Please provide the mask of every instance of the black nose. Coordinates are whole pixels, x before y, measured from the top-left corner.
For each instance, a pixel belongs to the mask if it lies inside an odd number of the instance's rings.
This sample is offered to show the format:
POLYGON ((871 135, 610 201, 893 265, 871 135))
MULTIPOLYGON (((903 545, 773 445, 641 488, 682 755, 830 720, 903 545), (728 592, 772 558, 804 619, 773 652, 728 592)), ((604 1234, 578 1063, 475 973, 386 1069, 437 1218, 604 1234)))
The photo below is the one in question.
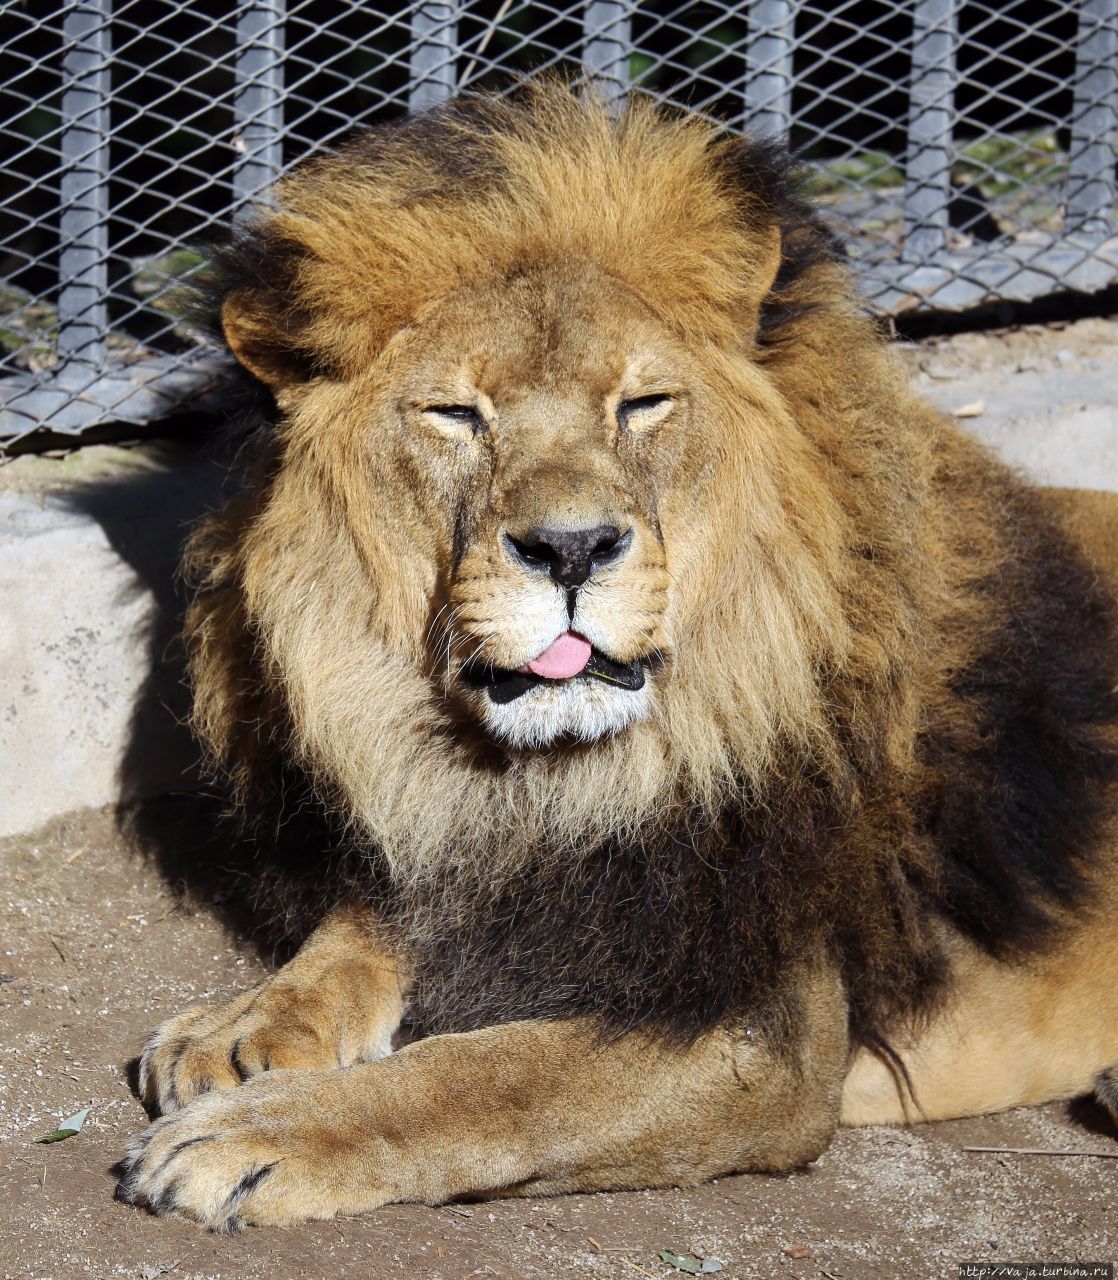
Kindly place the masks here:
POLYGON ((603 525, 592 528, 572 530, 534 528, 518 539, 506 534, 506 541, 514 558, 529 568, 546 570, 557 583, 568 589, 582 586, 593 573, 620 558, 631 543, 631 529, 623 533, 614 525, 603 525))

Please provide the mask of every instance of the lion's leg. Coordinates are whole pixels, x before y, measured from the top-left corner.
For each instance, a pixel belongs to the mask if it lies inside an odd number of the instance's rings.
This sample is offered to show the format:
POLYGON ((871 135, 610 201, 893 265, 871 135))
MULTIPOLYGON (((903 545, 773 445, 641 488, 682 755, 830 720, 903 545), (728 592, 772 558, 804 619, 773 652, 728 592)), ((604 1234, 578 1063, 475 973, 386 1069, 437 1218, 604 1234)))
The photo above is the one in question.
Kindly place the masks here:
POLYGON ((602 1044, 589 1021, 512 1023, 466 1034, 439 1036, 408 1046, 389 1059, 340 1072, 270 1073, 234 1091, 200 1097, 184 1110, 159 1121, 136 1144, 118 1194, 162 1212, 179 1212, 218 1229, 235 1229, 243 1222, 283 1224, 372 1209, 391 1201, 441 1202, 462 1194, 533 1194, 686 1184, 731 1170, 780 1171, 813 1159, 825 1148, 836 1124, 846 1049, 846 1010, 837 979, 831 975, 804 990, 800 1042, 793 1053, 772 1049, 757 1035, 712 1031, 688 1048, 671 1047, 638 1032, 602 1044))
POLYGON ((381 941, 373 914, 355 907, 333 914, 319 927, 287 965, 253 989, 218 1007, 196 1006, 162 1024, 150 1038, 142 1053, 138 1077, 143 1098, 163 1112, 175 1111, 203 1092, 231 1087, 258 1073, 279 1068, 334 1068, 388 1055, 403 1009, 407 983, 397 959, 381 941))
POLYGON ((1118 1063, 1118 910, 1104 901, 1092 919, 1069 925, 1069 937, 1060 950, 1025 964, 1002 964, 967 948, 962 953, 952 994, 944 1009, 917 1035, 899 1036, 891 1043, 904 1063, 911 1083, 911 1096, 898 1070, 863 1049, 855 1057, 844 1088, 843 1124, 901 1123, 964 1116, 1076 1096, 1100 1089, 1100 1072, 1118 1063))

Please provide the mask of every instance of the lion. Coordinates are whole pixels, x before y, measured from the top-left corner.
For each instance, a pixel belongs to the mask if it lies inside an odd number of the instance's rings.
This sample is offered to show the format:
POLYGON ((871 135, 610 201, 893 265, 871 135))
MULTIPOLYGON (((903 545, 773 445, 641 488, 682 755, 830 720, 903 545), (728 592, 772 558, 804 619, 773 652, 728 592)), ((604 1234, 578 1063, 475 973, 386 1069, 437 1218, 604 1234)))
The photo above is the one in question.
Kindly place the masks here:
POLYGON ((186 623, 197 732, 257 836, 259 900, 304 947, 270 979, 221 1007, 193 1007, 156 1030, 140 1057, 139 1088, 158 1118, 125 1157, 120 1198, 226 1231, 369 1211, 390 1202, 675 1186, 736 1171, 783 1172, 818 1158, 840 1124, 910 1123, 1098 1092, 1113 1104, 1118 1031, 1115 805, 1118 656, 1114 601, 1097 564, 1117 546, 1111 508, 1087 495, 1071 506, 1027 485, 910 392, 880 329, 863 311, 838 245, 797 190, 780 149, 635 100, 619 114, 554 83, 506 99, 474 96, 370 133, 293 171, 220 256, 218 294, 223 339, 262 396, 237 495, 195 532, 186 563, 194 591, 186 623))

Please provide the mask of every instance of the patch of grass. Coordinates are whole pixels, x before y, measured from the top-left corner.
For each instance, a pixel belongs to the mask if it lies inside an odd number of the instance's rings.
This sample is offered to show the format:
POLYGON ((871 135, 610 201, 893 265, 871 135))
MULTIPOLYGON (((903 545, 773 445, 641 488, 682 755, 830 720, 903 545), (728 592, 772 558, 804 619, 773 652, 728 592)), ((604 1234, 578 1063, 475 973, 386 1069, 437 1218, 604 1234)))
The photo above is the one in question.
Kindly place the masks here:
POLYGON ((854 155, 834 160, 812 162, 808 170, 805 185, 807 195, 818 197, 849 191, 853 187, 884 189, 903 187, 904 175, 896 159, 883 151, 868 150, 854 155))
MULTIPOLYGON (((1067 159, 1053 130, 1039 130, 1016 134, 987 136, 962 142, 950 175, 955 185, 976 185, 985 197, 993 198, 1019 193, 1031 186, 1050 185, 1060 180, 1067 171, 1067 159)), ((858 188, 875 190, 904 187, 904 157, 873 149, 832 160, 816 160, 809 163, 806 192, 813 197, 825 197, 858 188)))
POLYGON ((1062 178, 1067 170, 1067 156, 1060 148, 1054 131, 1049 130, 1010 135, 989 136, 973 140, 963 145, 958 159, 952 168, 952 179, 956 184, 975 184, 987 198, 1013 194, 1032 184, 1050 184, 1062 178))
POLYGON ((183 283, 199 273, 206 261, 204 255, 192 248, 180 247, 161 255, 140 259, 133 261, 132 292, 138 297, 147 300, 149 305, 158 310, 172 314, 180 314, 181 305, 176 305, 176 297, 183 283))
POLYGON ((6 285, 0 285, 0 350, 16 354, 17 363, 30 369, 45 368, 56 362, 55 345, 58 330, 57 309, 44 301, 35 299, 25 292, 6 285))

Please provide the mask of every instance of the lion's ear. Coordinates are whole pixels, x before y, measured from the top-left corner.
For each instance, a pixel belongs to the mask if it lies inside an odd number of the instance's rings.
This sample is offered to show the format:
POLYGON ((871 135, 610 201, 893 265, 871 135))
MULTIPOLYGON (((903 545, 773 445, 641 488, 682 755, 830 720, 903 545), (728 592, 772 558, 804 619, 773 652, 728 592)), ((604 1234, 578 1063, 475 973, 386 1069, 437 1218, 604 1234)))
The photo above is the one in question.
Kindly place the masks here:
POLYGON ((758 273, 758 280, 762 287, 759 297, 763 300, 772 289, 781 265, 783 254, 783 231, 779 223, 773 223, 762 235, 763 248, 758 273))
POLYGON ((251 297, 242 292, 234 292, 223 301, 221 320, 226 343, 239 363, 277 394, 306 379, 305 361, 284 342, 284 334, 277 332, 274 320, 258 306, 254 306, 251 297))
POLYGON ((758 311, 773 288, 782 262, 783 252, 783 233, 779 223, 773 223, 758 232, 758 243, 759 249, 757 263, 753 277, 750 283, 751 306, 754 311, 758 311))

